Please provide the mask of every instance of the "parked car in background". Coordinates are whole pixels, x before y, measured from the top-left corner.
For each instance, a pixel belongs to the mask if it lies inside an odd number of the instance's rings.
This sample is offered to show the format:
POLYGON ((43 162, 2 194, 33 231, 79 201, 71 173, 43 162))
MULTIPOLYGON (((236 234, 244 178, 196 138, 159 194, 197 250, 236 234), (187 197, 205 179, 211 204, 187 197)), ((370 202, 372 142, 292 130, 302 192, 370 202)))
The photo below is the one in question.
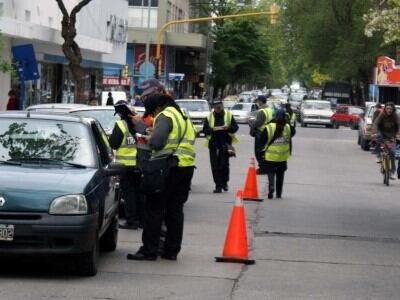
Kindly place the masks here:
POLYGON ((256 99, 258 95, 253 93, 252 91, 247 91, 239 94, 239 100, 236 102, 252 103, 256 99))
POLYGON ((223 101, 224 109, 228 110, 232 110, 230 109, 238 102, 234 101, 225 100, 223 101))
POLYGON ((45 104, 38 104, 30 106, 26 108, 27 111, 46 112, 68 112, 75 109, 88 107, 89 106, 85 104, 55 103, 49 103, 45 104))
POLYGON ((332 127, 337 129, 341 126, 347 126, 354 130, 358 129, 358 126, 360 118, 364 113, 365 112, 363 108, 355 106, 345 105, 338 105, 335 112, 334 113, 331 118, 332 126, 332 127))
POLYGON ((196 130, 196 134, 199 135, 202 133, 205 117, 206 119, 211 110, 208 101, 203 99, 177 99, 176 102, 179 106, 187 111, 190 118, 196 130))
POLYGON ((96 275, 100 248, 112 252, 117 248, 118 229, 118 203, 117 176, 123 169, 113 164, 112 150, 104 140, 105 133, 97 120, 64 114, 15 112, 12 113, 0 113, 0 192, 1 196, 0 217, 0 255, 52 255, 67 254, 72 255, 76 262, 76 269, 79 275, 89 276, 96 275))
POLYGON ((301 105, 300 112, 300 122, 302 127, 307 127, 307 125, 323 125, 329 128, 332 126, 331 119, 333 112, 331 107, 331 103, 329 101, 319 100, 304 100, 301 105))
POLYGON ((248 123, 250 117, 252 112, 254 112, 258 110, 257 105, 253 103, 236 103, 231 109, 232 114, 234 117, 237 123, 248 123))

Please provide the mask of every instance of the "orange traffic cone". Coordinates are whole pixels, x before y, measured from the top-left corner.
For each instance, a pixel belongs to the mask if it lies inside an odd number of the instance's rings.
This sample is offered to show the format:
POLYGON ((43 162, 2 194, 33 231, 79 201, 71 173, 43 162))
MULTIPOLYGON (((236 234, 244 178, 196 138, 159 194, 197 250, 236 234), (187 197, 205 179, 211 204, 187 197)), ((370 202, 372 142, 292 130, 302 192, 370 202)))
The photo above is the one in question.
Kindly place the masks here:
POLYGON ((263 199, 259 197, 257 183, 256 171, 255 166, 255 162, 254 158, 251 158, 250 163, 250 164, 247 175, 245 185, 243 192, 243 200, 248 201, 263 201, 263 199))
POLYGON ((234 206, 232 212, 224 246, 222 257, 215 257, 216 262, 226 262, 243 263, 247 265, 255 264, 255 261, 248 259, 247 230, 246 229, 245 216, 244 207, 242 199, 242 191, 238 191, 236 197, 236 201, 234 206))

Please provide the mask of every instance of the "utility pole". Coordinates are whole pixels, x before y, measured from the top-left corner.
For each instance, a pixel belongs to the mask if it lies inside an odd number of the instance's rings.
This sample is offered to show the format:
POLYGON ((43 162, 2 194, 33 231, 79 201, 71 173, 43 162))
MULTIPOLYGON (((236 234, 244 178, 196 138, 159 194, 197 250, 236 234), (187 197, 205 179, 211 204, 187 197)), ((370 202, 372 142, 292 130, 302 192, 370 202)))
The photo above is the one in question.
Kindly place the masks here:
POLYGON ((148 0, 148 10, 147 29, 147 36, 146 47, 145 66, 145 75, 144 73, 145 78, 143 79, 147 80, 149 76, 148 75, 148 67, 150 59, 150 24, 151 6, 151 0, 148 0))

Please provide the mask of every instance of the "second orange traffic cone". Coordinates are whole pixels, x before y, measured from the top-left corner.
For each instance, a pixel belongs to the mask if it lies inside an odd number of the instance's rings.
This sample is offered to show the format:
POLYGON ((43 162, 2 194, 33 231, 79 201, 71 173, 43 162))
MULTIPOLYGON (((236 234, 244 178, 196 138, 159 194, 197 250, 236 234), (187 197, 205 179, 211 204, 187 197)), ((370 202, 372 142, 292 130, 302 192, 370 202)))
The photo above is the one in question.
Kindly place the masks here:
POLYGON ((263 199, 259 197, 258 190, 256 172, 255 166, 255 162, 254 158, 251 158, 250 164, 247 175, 245 185, 243 191, 243 200, 248 201, 263 201, 263 199))
POLYGON ((216 257, 216 262, 226 262, 243 263, 249 265, 253 264, 256 262, 248 258, 247 230, 246 227, 244 207, 242 199, 242 191, 238 191, 236 197, 236 201, 232 212, 224 246, 222 257, 216 257))

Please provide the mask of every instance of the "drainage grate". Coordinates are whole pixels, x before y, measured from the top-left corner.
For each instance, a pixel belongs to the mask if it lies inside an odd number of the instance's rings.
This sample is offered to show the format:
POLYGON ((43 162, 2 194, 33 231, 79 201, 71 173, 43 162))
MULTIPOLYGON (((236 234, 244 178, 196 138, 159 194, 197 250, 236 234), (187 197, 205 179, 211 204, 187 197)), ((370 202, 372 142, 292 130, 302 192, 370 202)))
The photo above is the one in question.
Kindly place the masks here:
POLYGON ((260 232, 256 232, 255 235, 257 237, 271 237, 294 238, 317 239, 345 240, 356 241, 380 242, 381 243, 391 243, 400 244, 400 238, 376 237, 359 236, 343 235, 317 234, 299 233, 292 233, 276 232, 262 231, 260 232))

